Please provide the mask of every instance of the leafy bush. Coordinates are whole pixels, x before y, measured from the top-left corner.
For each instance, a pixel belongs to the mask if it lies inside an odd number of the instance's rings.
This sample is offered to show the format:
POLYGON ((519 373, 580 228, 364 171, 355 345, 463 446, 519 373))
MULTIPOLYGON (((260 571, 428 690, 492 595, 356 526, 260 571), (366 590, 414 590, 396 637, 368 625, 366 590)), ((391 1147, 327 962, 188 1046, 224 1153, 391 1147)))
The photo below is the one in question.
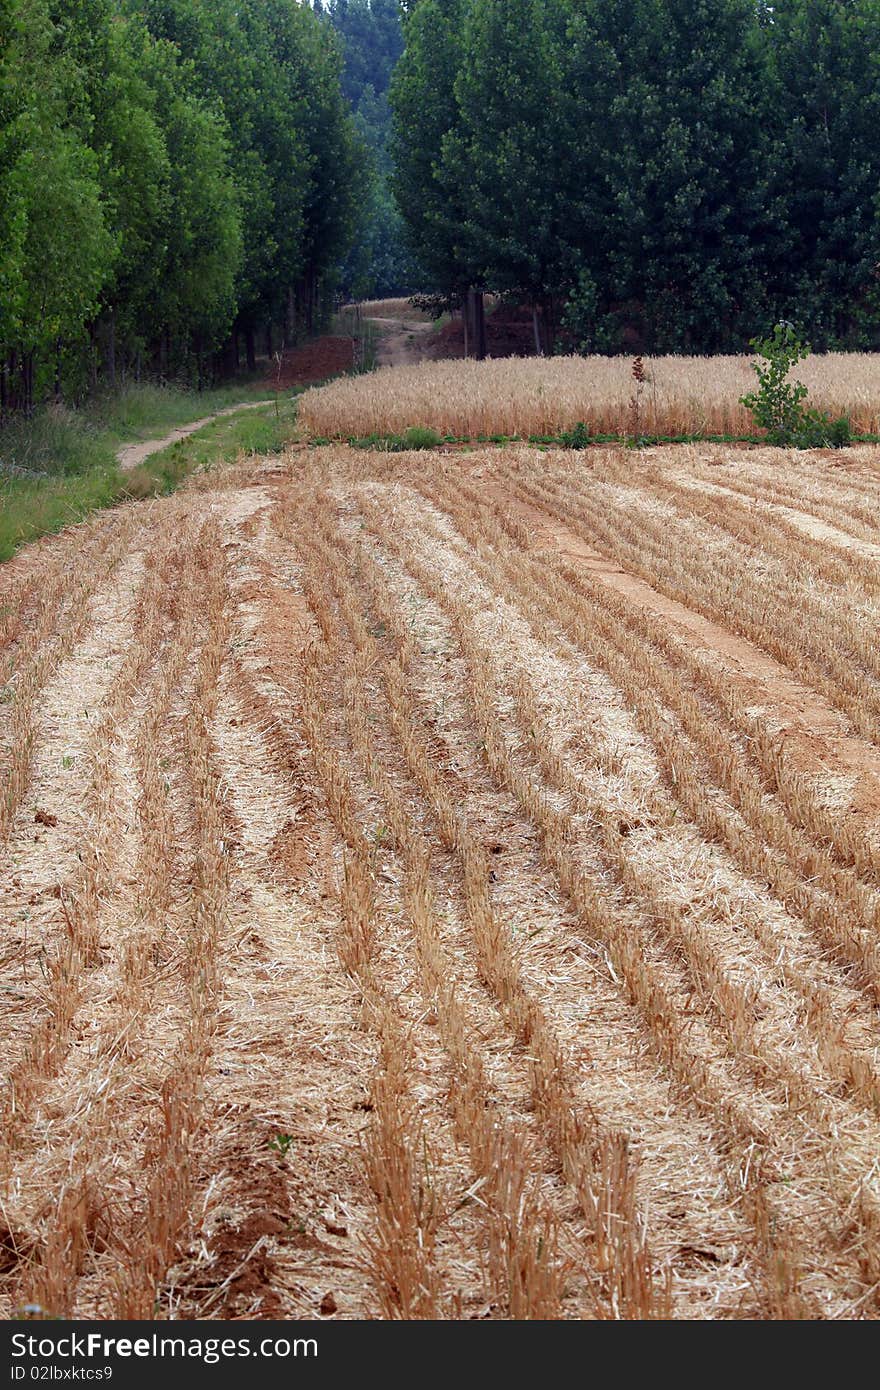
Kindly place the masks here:
POLYGON ((564 447, 576 449, 587 447, 592 441, 592 436, 588 427, 584 422, 578 422, 571 430, 561 432, 558 438, 564 447))
POLYGON ((852 439, 851 424, 846 416, 834 420, 827 412, 816 409, 807 409, 803 412, 800 424, 794 433, 790 442, 800 449, 824 447, 829 448, 838 448, 849 444, 852 439))
POLYGON ((788 374, 792 366, 810 354, 811 348, 796 336, 792 325, 782 322, 776 324, 769 338, 751 340, 750 346, 755 354, 763 360, 751 364, 758 378, 758 389, 741 397, 740 402, 752 412, 756 424, 766 431, 768 442, 775 444, 788 444, 803 423, 804 410, 802 404, 807 394, 807 387, 801 383, 788 381, 788 374))
POLYGON ((787 379, 790 369, 811 352, 810 346, 799 339, 792 325, 784 321, 775 324, 771 337, 751 340, 750 347, 761 360, 751 364, 758 378, 758 389, 741 397, 739 401, 751 411, 756 424, 765 431, 767 442, 776 445, 793 445, 798 448, 841 447, 851 441, 851 426, 846 416, 833 420, 827 412, 804 406, 808 388, 803 383, 787 379))
POLYGON ((441 437, 437 431, 432 428, 420 427, 411 427, 405 431, 403 438, 403 447, 408 450, 430 449, 435 448, 441 443, 441 437))

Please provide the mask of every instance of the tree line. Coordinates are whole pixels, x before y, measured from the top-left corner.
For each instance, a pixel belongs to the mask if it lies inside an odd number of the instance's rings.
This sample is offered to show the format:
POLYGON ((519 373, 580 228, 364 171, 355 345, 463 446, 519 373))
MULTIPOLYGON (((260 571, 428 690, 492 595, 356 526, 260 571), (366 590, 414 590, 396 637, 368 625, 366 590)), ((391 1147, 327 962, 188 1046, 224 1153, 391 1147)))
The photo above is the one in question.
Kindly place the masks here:
POLYGON ((236 365, 241 344, 251 367, 259 346, 271 347, 315 327, 332 286, 333 271, 348 250, 359 209, 369 191, 369 171, 354 120, 341 88, 342 57, 331 25, 294 0, 0 0, 0 413, 29 409, 49 392, 73 396, 143 371, 202 378, 217 371, 221 345, 227 367, 236 365))
POLYGON ((391 190, 391 114, 388 92, 392 75, 403 48, 400 0, 325 0, 314 0, 314 8, 332 25, 340 41, 343 55, 342 87, 354 113, 356 125, 371 164, 372 180, 351 250, 340 268, 340 290, 348 299, 386 298, 423 288, 421 273, 408 247, 403 222, 391 190))
POLYGON ((880 124, 880 0, 531 0, 407 0, 404 49, 392 83, 394 187, 414 250, 446 303, 464 303, 479 348, 481 293, 490 290, 532 305, 538 350, 550 351, 561 340, 586 351, 718 352, 742 350, 754 334, 780 318, 803 327, 816 349, 880 348, 880 124))

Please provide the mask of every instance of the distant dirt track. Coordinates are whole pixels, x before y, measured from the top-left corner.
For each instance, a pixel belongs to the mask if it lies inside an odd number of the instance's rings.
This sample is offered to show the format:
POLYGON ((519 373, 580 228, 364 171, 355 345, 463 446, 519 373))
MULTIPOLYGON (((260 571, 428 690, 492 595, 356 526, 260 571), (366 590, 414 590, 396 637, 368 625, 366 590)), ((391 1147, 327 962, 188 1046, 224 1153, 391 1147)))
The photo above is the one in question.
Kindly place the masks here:
POLYGON ((117 459, 122 471, 129 471, 143 463, 154 454, 195 433, 219 418, 245 411, 274 404, 272 400, 261 400, 232 406, 172 431, 164 437, 123 446, 117 453, 117 459))
POLYGON ((120 508, 27 549, 0 571, 0 820, 0 1056, 0 1316, 34 1302, 56 1317, 876 1318, 880 1277, 879 844, 880 826, 880 478, 866 450, 851 467, 772 450, 545 453, 523 448, 445 455, 302 449, 202 477, 176 496, 120 508))

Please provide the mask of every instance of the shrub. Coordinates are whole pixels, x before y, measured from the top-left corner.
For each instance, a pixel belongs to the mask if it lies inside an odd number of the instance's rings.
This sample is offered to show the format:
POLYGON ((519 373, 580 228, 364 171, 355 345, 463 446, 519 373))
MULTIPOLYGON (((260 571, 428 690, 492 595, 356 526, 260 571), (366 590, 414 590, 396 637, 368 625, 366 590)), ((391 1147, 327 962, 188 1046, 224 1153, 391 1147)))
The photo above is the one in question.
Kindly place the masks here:
POLYGON ((759 382, 758 389, 741 397, 740 402, 750 410, 757 425, 766 432, 767 442, 776 445, 793 445, 799 448, 840 447, 851 441, 850 421, 844 416, 834 420, 827 412, 804 406, 808 388, 803 383, 787 379, 791 367, 809 355, 811 347, 799 339, 792 325, 784 321, 776 324, 769 338, 753 339, 750 345, 761 361, 751 363, 759 382))
POLYGON ((441 435, 433 428, 413 426, 406 430, 403 437, 404 447, 409 450, 428 449, 436 448, 441 442, 441 435))
POLYGON ((587 447, 592 442, 592 436, 587 425, 581 421, 576 424, 573 429, 561 432, 559 436, 560 441, 564 447, 578 449, 587 447))

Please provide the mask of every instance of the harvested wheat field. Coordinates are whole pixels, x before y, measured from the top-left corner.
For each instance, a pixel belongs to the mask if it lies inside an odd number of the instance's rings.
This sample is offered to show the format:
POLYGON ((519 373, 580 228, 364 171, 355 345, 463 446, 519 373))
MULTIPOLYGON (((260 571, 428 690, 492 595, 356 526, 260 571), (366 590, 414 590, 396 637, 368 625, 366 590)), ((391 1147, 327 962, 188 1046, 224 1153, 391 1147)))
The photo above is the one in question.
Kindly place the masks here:
POLYGON ((244 465, 173 497, 118 510, 26 551, 0 571, 3 1068, 0 1197, 0 1315, 32 1303, 57 1316, 182 1318, 875 1318, 880 1288, 880 898, 877 885, 880 808, 880 481, 872 449, 829 460, 768 450, 374 455, 343 449, 291 450, 282 460, 244 465))
MULTIPOLYGON (((300 418, 314 435, 335 438, 400 433, 411 427, 427 427, 456 437, 557 435, 583 422, 592 434, 626 434, 631 437, 703 434, 750 435, 755 427, 751 414, 740 402, 740 396, 756 387, 749 356, 673 357, 644 358, 644 382, 634 382, 632 357, 573 356, 543 358, 424 362, 365 376, 342 378, 326 386, 313 388, 301 398, 300 418)), ((880 434, 880 354, 831 353, 812 355, 793 369, 793 376, 808 387, 810 404, 836 417, 847 415, 856 434, 880 434)))

